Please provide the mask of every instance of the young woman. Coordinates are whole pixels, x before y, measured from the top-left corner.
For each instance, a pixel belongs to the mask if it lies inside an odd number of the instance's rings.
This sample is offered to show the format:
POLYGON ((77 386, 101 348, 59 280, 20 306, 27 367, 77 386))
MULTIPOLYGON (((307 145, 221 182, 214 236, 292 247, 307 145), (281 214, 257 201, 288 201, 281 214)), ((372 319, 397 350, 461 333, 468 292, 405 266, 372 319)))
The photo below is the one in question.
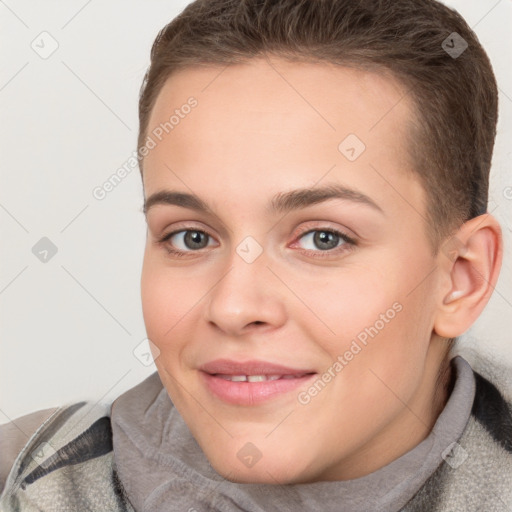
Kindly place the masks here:
MULTIPOLYGON (((3 427, 13 455, 4 464, 5 483, 0 510, 190 510, 455 511, 508 510, 512 508, 512 408, 497 366, 482 374, 452 352, 453 341, 471 326, 487 303, 498 277, 503 247, 499 223, 487 210, 488 179, 497 120, 497 87, 488 58, 468 25, 456 12, 432 0, 204 0, 195 1, 157 35, 141 93, 138 153, 144 189, 147 241, 142 278, 143 313, 157 372, 118 398, 106 410, 85 401, 60 407, 22 444, 13 427, 3 427)), ((43 420, 40 416, 21 419, 36 428, 43 420)))

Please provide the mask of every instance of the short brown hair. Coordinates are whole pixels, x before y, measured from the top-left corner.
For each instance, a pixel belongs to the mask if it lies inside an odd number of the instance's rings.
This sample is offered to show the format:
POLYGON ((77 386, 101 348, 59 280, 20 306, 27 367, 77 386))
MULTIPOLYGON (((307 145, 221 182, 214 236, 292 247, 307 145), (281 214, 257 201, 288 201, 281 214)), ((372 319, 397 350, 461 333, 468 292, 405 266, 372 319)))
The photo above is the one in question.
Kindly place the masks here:
POLYGON ((498 99, 497 85, 489 59, 472 30, 457 12, 434 0, 195 0, 159 32, 151 51, 151 63, 143 81, 139 104, 140 127, 138 149, 144 145, 149 117, 158 95, 167 78, 177 69, 206 64, 226 65, 245 63, 251 58, 272 54, 293 61, 325 62, 364 69, 389 72, 403 84, 411 95, 417 111, 408 142, 414 167, 427 193, 427 231, 435 253, 442 240, 467 220, 486 212, 490 168, 496 131, 498 99), (454 46, 453 32, 468 44, 468 48, 456 57, 444 50, 442 42, 448 39, 454 46))

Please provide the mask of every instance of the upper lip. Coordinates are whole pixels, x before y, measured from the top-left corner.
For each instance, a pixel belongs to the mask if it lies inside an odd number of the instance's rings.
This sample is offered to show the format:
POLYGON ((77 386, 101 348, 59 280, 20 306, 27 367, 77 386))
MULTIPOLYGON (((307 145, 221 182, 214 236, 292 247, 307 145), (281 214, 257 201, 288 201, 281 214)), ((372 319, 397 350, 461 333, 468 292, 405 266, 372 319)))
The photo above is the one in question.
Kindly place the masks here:
POLYGON ((294 368, 275 364, 260 360, 253 360, 242 362, 226 359, 216 359, 201 366, 200 370, 210 374, 237 375, 301 375, 311 373, 317 373, 310 369, 294 368))

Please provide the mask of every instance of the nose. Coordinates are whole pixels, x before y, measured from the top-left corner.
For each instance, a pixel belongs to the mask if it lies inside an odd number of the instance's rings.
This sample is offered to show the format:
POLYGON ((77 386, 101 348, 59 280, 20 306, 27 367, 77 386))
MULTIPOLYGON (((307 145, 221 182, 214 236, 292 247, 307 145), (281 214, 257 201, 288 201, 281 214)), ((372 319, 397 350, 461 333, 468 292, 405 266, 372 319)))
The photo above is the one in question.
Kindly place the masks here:
POLYGON ((249 264, 234 251, 225 270, 206 298, 205 317, 207 322, 221 330, 225 334, 231 336, 240 336, 256 329, 261 330, 274 329, 283 325, 286 320, 286 312, 284 299, 281 288, 277 279, 267 266, 268 262, 264 252, 254 261, 249 264))

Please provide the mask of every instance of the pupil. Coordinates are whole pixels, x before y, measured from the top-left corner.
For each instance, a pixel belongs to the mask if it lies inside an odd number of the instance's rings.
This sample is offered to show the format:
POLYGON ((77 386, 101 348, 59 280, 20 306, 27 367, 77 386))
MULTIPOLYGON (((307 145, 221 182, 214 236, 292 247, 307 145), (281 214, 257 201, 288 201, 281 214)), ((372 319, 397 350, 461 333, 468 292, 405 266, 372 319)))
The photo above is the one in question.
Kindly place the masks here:
POLYGON ((323 232, 321 231, 314 234, 314 241, 317 246, 321 249, 331 249, 337 247, 337 234, 329 232, 323 232))

